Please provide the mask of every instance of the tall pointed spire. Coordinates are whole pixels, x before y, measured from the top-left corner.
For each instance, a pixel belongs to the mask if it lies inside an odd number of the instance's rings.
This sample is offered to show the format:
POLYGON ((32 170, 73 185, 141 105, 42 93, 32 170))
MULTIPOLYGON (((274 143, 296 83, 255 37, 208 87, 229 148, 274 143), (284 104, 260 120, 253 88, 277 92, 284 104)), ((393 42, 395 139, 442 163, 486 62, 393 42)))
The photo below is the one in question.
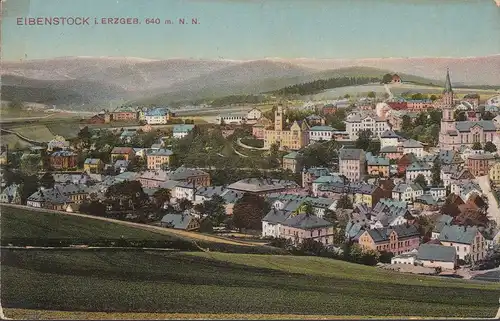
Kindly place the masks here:
POLYGON ((443 93, 451 93, 453 92, 452 88, 451 83, 449 72, 449 68, 447 68, 447 72, 445 85, 443 93))

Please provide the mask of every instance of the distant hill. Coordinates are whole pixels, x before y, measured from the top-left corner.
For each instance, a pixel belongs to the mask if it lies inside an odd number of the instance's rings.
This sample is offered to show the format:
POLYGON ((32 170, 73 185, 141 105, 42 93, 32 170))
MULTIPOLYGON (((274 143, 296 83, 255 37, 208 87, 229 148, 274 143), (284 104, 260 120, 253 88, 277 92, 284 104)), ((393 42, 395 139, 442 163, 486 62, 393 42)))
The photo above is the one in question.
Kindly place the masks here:
MULTIPOLYGON (((500 84, 496 66, 500 66, 500 54, 482 57, 448 58, 385 58, 363 59, 319 59, 301 58, 293 59, 271 58, 248 61, 220 59, 146 59, 130 57, 66 57, 15 62, 2 62, 1 74, 3 78, 2 90, 6 99, 17 97, 25 100, 52 104, 69 103, 76 105, 102 100, 112 100, 146 102, 190 100, 223 96, 273 91, 288 86, 316 80, 348 76, 378 77, 387 72, 399 74, 406 81, 422 84, 441 84, 449 67, 453 84, 495 86, 500 84), (15 81, 11 77, 25 80, 21 83, 15 81)), ((91 108, 86 106, 72 108, 91 108)))
MULTIPOLYGON (((317 72, 310 69, 288 69, 289 72, 294 72, 300 74, 286 77, 254 77, 254 82, 248 82, 233 78, 241 71, 241 65, 224 69, 189 82, 184 88, 190 87, 191 90, 186 89, 167 93, 133 101, 134 104, 165 104, 180 100, 195 100, 205 98, 214 98, 232 95, 247 94, 255 94, 274 91, 290 86, 314 81, 323 79, 349 77, 367 77, 382 78, 384 74, 394 72, 375 68, 365 67, 351 67, 317 72)), ((443 84, 439 81, 406 74, 399 74, 404 81, 425 84, 443 84)), ((255 65, 249 63, 243 66, 248 74, 259 75, 260 67, 264 65, 257 65, 257 69, 252 69, 255 65)), ((283 73, 289 65, 275 64, 266 64, 271 67, 278 68, 282 67, 283 73)), ((273 75, 269 71, 266 75, 273 75)))
POLYGON ((109 84, 82 80, 41 80, 11 75, 3 75, 1 88, 2 96, 2 100, 9 100, 18 99, 27 102, 33 102, 47 104, 86 104, 98 101, 111 99, 128 96, 128 93, 123 89, 109 84))

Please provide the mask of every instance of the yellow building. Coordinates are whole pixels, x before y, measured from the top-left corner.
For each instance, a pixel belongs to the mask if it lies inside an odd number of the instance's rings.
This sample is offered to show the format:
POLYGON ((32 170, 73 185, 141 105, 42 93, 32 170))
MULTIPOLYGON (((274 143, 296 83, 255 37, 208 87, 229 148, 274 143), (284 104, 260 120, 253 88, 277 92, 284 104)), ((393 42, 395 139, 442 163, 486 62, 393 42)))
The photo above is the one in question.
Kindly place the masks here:
POLYGON ((368 175, 372 176, 383 177, 389 177, 390 175, 390 163, 389 159, 382 157, 373 156, 371 153, 367 153, 366 157, 367 163, 367 169, 368 175))
POLYGON ((489 177, 493 184, 499 185, 500 183, 500 162, 497 162, 490 168, 489 173, 489 177))
POLYGON ((289 128, 285 128, 284 123, 284 110, 282 105, 278 105, 275 112, 274 129, 266 129, 264 132, 264 148, 270 148, 272 144, 277 144, 281 149, 298 150, 308 145, 309 143, 309 127, 306 121, 298 122, 299 121, 294 121, 289 128))
POLYGON ((163 169, 161 168, 164 166, 170 166, 173 157, 173 153, 171 150, 167 149, 159 149, 147 154, 147 168, 151 170, 163 169))
POLYGON ((99 159, 93 158, 87 158, 84 163, 84 171, 85 171, 89 173, 97 174, 101 173, 104 167, 104 163, 99 159))

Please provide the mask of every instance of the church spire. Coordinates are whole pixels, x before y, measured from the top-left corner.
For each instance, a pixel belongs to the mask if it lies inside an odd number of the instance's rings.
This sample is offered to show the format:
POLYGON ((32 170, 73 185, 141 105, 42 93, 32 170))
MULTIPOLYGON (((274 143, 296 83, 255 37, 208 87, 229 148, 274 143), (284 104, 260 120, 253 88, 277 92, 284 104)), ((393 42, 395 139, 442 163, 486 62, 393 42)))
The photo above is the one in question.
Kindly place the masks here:
POLYGON ((451 93, 453 92, 451 84, 451 82, 449 73, 449 69, 447 68, 446 80, 444 89, 443 93, 451 93))

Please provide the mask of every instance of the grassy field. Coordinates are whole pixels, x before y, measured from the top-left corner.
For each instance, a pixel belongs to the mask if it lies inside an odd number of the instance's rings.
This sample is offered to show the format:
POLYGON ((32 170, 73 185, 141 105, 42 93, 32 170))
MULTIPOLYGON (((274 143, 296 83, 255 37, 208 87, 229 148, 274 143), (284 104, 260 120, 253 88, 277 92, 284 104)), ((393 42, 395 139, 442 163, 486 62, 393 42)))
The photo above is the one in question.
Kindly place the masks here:
POLYGON ((12 240, 20 240, 25 243, 31 239, 35 241, 60 239, 68 241, 72 240, 76 241, 83 240, 91 241, 106 240, 115 240, 122 239, 132 241, 144 240, 182 242, 190 244, 194 241, 203 248, 232 252, 273 254, 274 253, 283 253, 283 251, 256 243, 232 240, 220 237, 193 232, 163 228, 152 226, 119 221, 111 222, 84 217, 54 213, 41 212, 29 209, 23 209, 4 206, 0 206, 1 216, 1 234, 2 244, 12 240))
POLYGON ((46 125, 49 131, 54 135, 56 135, 64 137, 65 139, 69 139, 77 137, 80 130, 80 124, 75 122, 61 122, 57 123, 53 123, 49 124, 46 125))
MULTIPOLYGON (((335 99, 346 94, 353 96, 359 95, 362 96, 366 95, 369 91, 374 91, 378 96, 382 96, 386 92, 384 86, 380 84, 369 84, 371 85, 350 86, 337 88, 326 90, 318 94, 312 95, 313 99, 335 99)), ((406 92, 428 94, 428 95, 433 94, 442 95, 442 87, 437 87, 413 84, 400 84, 402 85, 390 86, 391 92, 395 95, 400 95, 406 92)), ((453 91, 460 97, 468 93, 478 93, 481 97, 482 101, 483 100, 499 94, 493 90, 471 89, 465 88, 457 88, 453 91)))
POLYGON ((27 126, 21 126, 17 127, 9 128, 11 130, 18 133, 26 138, 41 142, 47 142, 53 139, 56 136, 50 132, 46 125, 35 125, 31 124, 27 126))
MULTIPOLYGON (((348 316, 330 315, 267 314, 210 314, 176 313, 127 313, 105 312, 79 312, 46 310, 24 309, 10 309, 4 309, 5 314, 13 319, 46 320, 131 320, 135 319, 148 320, 177 320, 181 319, 194 320, 266 320, 322 320, 367 319, 395 319, 400 320, 400 317, 376 316, 360 316, 352 315, 348 316)), ((414 319, 418 317, 413 316, 406 316, 401 319, 414 319)), ((427 319, 419 317, 418 319, 427 319)))
POLYGON ((201 314, 228 314, 347 315, 493 317, 498 309, 498 299, 499 287, 482 283, 466 283, 462 281, 433 279, 429 277, 407 276, 333 260, 309 257, 293 257, 211 253, 197 254, 154 252, 131 253, 120 251, 81 252, 8 250, 3 249, 1 254, 2 266, 2 302, 4 308, 33 309, 72 311, 176 313, 201 314))
POLYGON ((21 149, 28 148, 32 146, 34 146, 33 145, 21 139, 17 136, 13 134, 1 134, 0 139, 1 140, 3 145, 7 145, 10 150, 14 150, 18 148, 21 149))

